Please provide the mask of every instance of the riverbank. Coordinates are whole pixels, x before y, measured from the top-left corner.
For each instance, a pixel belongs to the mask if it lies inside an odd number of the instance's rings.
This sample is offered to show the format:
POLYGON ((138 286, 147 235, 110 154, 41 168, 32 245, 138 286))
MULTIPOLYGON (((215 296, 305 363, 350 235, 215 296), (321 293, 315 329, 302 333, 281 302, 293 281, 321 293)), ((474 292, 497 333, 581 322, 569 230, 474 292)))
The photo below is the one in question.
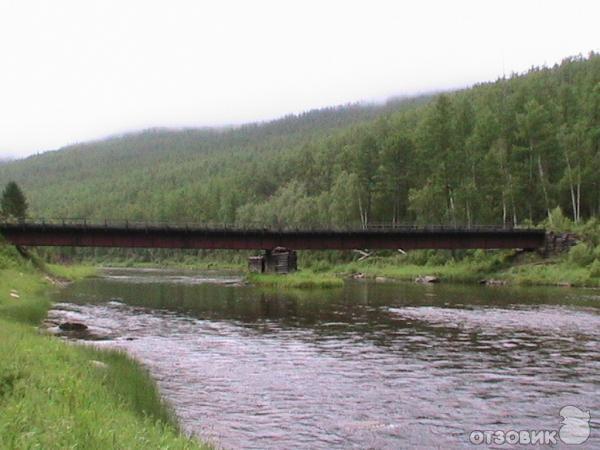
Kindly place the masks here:
POLYGON ((364 277, 382 281, 386 279, 408 281, 413 281, 427 276, 434 277, 441 282, 446 282, 476 284, 490 284, 495 285, 504 284, 517 285, 600 287, 600 274, 591 267, 580 267, 561 260, 538 260, 534 258, 531 262, 513 264, 497 264, 493 262, 460 261, 443 264, 427 264, 423 265, 396 263, 392 261, 375 261, 371 263, 354 263, 334 266, 331 270, 341 277, 364 277))
MULTIPOLYGON (((535 252, 498 251, 462 251, 453 253, 448 251, 416 251, 403 255, 397 254, 371 257, 362 261, 340 262, 334 258, 332 262, 328 261, 325 254, 300 254, 299 271, 285 275, 246 273, 246 280, 253 285, 286 289, 334 288, 343 286, 344 280, 353 278, 362 279, 412 281, 420 277, 431 276, 443 282, 474 284, 480 283, 531 286, 549 286, 600 287, 600 251, 598 246, 581 243, 565 253, 544 258, 535 252)), ((233 270, 243 272, 247 267, 239 263, 216 260, 212 262, 203 261, 196 264, 183 264, 171 261, 156 263, 124 263, 120 260, 108 265, 111 267, 144 268, 163 268, 193 270, 233 270)), ((46 264, 47 269, 61 279, 69 279, 93 276, 101 266, 46 264)))
POLYGON ((317 259, 301 261, 299 271, 285 276, 266 274, 248 274, 247 279, 250 283, 260 286, 287 288, 325 288, 342 286, 344 279, 373 279, 377 281, 395 280, 400 281, 413 281, 427 277, 434 277, 437 281, 444 282, 474 284, 548 286, 600 287, 600 263, 594 254, 595 250, 580 244, 567 253, 549 258, 543 258, 537 254, 511 251, 470 251, 457 256, 449 252, 420 251, 402 255, 372 257, 366 260, 341 263, 331 263, 317 259))
MULTIPOLYGON (((37 270, 31 262, 23 259, 11 248, 4 246, 0 252, 0 405, 0 448, 12 449, 31 448, 78 448, 95 449, 118 448, 136 449, 159 448, 188 449, 210 448, 182 435, 174 417, 167 405, 162 401, 155 385, 148 373, 124 353, 96 349, 85 346, 71 345, 56 338, 41 334, 38 327, 51 305, 49 297, 55 287, 51 278, 37 270)), ((77 278, 91 273, 93 269, 72 267, 59 269, 55 266, 48 268, 59 277, 71 276, 77 278)))
POLYGON ((95 276, 98 272, 98 267, 90 265, 82 265, 78 264, 74 265, 45 264, 45 271, 54 279, 59 280, 63 280, 66 282, 71 282, 95 276))

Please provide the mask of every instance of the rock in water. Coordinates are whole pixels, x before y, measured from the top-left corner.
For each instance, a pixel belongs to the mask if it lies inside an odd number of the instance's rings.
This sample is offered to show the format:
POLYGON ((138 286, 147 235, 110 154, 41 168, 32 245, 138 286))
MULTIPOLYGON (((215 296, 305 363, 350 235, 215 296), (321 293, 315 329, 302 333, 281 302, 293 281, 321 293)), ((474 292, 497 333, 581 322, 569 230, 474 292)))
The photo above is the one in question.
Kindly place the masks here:
POLYGON ((59 328, 64 331, 84 331, 88 329, 88 328, 85 324, 77 322, 64 322, 59 325, 59 328))
POLYGON ((491 279, 485 280, 485 279, 480 281, 480 284, 483 284, 489 286, 503 286, 507 284, 508 283, 504 280, 491 279))
POLYGON ((434 276, 418 276, 415 280, 416 283, 428 284, 429 283, 437 283, 440 281, 438 277, 434 276))

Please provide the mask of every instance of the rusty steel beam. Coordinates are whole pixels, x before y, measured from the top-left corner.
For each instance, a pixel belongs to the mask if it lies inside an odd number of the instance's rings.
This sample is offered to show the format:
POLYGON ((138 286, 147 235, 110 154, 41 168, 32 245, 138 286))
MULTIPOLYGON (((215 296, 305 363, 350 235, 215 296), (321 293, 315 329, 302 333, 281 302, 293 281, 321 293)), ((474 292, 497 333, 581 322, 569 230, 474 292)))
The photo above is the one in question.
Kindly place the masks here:
POLYGON ((159 227, 83 225, 52 225, 20 223, 0 223, 0 232, 10 244, 25 246, 57 246, 204 249, 266 250, 281 247, 299 250, 400 249, 498 249, 515 248, 532 250, 542 247, 545 241, 545 231, 536 229, 394 229, 348 231, 294 231, 186 228, 163 226, 159 227))

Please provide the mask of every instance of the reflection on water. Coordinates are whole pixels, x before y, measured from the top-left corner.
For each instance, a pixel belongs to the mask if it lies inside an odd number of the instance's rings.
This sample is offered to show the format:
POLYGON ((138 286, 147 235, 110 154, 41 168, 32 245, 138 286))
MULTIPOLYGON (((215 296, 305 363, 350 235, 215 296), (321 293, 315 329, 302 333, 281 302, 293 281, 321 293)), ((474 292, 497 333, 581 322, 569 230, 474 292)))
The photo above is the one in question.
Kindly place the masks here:
MULTIPOLYGON (((52 315, 84 321, 106 339, 99 344, 124 348, 145 363, 157 380, 164 396, 172 403, 186 430, 228 448, 403 448, 412 446, 450 448, 467 446, 470 430, 559 429, 559 409, 566 404, 590 410, 594 427, 600 414, 600 313, 598 292, 557 289, 525 289, 353 282, 340 289, 280 293, 241 285, 233 274, 113 270, 103 278, 76 283, 60 294, 60 301, 52 315)), ((600 439, 593 431, 587 446, 600 447, 600 439)))

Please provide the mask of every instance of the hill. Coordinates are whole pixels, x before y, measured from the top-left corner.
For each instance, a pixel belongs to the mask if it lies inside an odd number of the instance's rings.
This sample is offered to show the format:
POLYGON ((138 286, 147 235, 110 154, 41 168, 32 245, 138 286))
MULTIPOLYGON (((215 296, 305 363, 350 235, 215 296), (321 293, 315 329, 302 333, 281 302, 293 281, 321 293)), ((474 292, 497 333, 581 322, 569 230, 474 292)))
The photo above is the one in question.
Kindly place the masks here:
POLYGON ((600 90, 600 56, 592 53, 586 57, 571 57, 552 67, 542 67, 457 92, 407 99, 398 99, 379 106, 353 105, 314 111, 270 122, 225 129, 152 130, 72 146, 0 165, 0 184, 15 179, 29 196, 32 216, 175 221, 311 225, 322 224, 390 222, 463 224, 476 223, 521 223, 542 221, 558 205, 576 221, 600 214, 600 90))

